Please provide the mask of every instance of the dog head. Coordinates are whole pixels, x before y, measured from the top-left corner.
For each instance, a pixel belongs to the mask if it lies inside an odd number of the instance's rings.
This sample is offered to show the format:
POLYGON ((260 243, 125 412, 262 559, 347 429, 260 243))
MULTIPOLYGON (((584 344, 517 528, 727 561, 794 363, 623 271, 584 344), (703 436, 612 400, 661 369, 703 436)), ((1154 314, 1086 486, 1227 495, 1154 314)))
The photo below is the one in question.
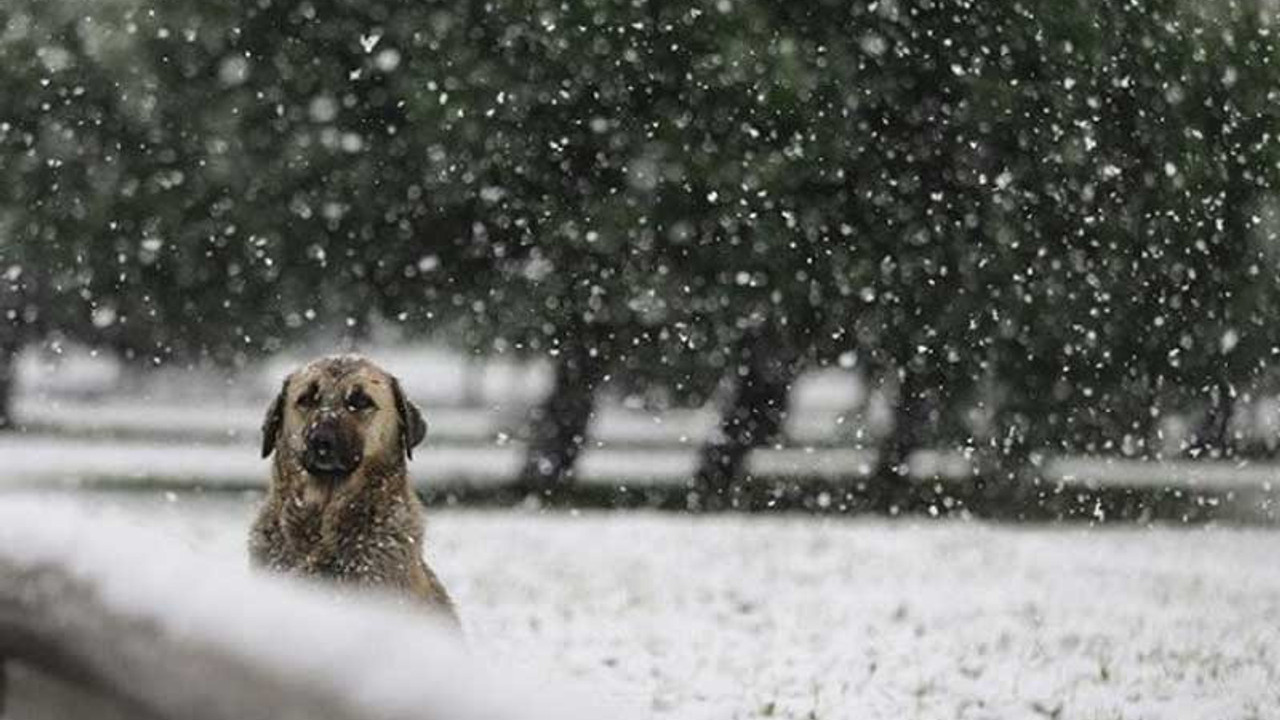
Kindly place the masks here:
POLYGON ((418 408, 406 399, 396 379, 368 360, 355 356, 336 356, 319 359, 290 374, 267 412, 263 425, 262 454, 264 458, 276 451, 297 459, 307 474, 320 481, 340 482, 369 462, 392 466, 412 457, 412 449, 424 439, 427 427, 418 408))

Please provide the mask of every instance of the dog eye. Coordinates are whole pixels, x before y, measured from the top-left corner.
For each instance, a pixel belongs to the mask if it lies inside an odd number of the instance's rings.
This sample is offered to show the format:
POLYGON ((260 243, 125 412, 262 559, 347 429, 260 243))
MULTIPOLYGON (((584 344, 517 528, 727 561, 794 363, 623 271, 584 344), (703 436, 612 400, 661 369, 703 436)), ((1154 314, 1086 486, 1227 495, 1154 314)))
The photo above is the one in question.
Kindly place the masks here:
POLYGON ((309 408, 315 405, 318 397, 318 388, 313 384, 305 393, 298 397, 296 404, 300 407, 309 408))
POLYGON ((361 392, 357 392, 348 396, 346 403, 347 408, 351 411, 356 412, 372 408, 375 406, 371 398, 367 395, 361 392))

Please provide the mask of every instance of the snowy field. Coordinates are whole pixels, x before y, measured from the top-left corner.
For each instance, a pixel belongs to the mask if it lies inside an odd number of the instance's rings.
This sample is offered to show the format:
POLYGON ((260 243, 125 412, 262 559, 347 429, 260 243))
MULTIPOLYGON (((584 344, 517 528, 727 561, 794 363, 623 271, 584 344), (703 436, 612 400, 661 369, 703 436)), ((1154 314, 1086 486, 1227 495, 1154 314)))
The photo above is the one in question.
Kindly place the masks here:
MULTIPOLYGON (((643 707, 655 718, 1078 718, 1092 720, 1272 718, 1280 715, 1280 538, 1275 532, 1207 527, 1195 529, 1013 527, 987 524, 821 520, 797 516, 751 517, 626 514, 557 514, 450 510, 430 514, 430 558, 457 598, 471 643, 483 657, 557 667, 627 705, 643 707)), ((166 534, 200 552, 240 555, 253 500, 247 496, 101 494, 79 494, 90 505, 166 534)))

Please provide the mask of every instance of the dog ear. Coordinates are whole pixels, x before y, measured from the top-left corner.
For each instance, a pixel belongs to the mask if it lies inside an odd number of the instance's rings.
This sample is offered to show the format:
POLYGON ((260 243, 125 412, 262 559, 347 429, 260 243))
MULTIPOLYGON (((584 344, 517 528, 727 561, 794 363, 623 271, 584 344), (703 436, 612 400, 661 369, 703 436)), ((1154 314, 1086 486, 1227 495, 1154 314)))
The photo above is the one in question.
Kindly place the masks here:
POLYGON ((397 380, 392 377, 391 384, 397 411, 400 421, 400 431, 403 448, 408 459, 412 459, 412 449, 423 441, 427 432, 427 424, 420 411, 416 405, 407 400, 397 380))
POLYGON ((272 402, 267 411, 262 427, 262 457, 266 458, 273 452, 283 420, 283 412, 290 378, 286 378, 279 393, 272 402))

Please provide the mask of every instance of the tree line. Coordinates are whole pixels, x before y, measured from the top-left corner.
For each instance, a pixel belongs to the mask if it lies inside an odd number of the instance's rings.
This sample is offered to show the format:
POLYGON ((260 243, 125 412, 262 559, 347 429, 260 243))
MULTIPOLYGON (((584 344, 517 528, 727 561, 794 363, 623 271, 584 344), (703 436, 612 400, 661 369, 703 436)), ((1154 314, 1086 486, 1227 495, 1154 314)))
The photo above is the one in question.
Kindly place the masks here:
POLYGON ((703 449, 698 485, 707 504, 731 502, 749 450, 779 439, 791 383, 804 367, 851 366, 893 403, 893 429, 877 440, 876 492, 891 504, 915 449, 960 448, 990 477, 1023 478, 1045 452, 1156 454, 1163 418, 1179 412, 1198 419, 1188 452, 1234 453, 1230 419, 1241 401, 1271 389, 1277 338, 1277 69, 1272 10, 1259 0, 1201 5, 1180 0, 981 3, 958 0, 793 3, 452 0, 413 3, 312 0, 234 5, 183 0, 109 4, 16 0, 0 10, 0 167, 1 377, 21 345, 54 335, 80 339, 143 363, 245 362, 328 328, 361 328, 377 317, 473 351, 551 359, 554 389, 532 419, 524 484, 549 493, 569 481, 600 387, 660 393, 678 404, 723 399, 721 427, 703 449))

